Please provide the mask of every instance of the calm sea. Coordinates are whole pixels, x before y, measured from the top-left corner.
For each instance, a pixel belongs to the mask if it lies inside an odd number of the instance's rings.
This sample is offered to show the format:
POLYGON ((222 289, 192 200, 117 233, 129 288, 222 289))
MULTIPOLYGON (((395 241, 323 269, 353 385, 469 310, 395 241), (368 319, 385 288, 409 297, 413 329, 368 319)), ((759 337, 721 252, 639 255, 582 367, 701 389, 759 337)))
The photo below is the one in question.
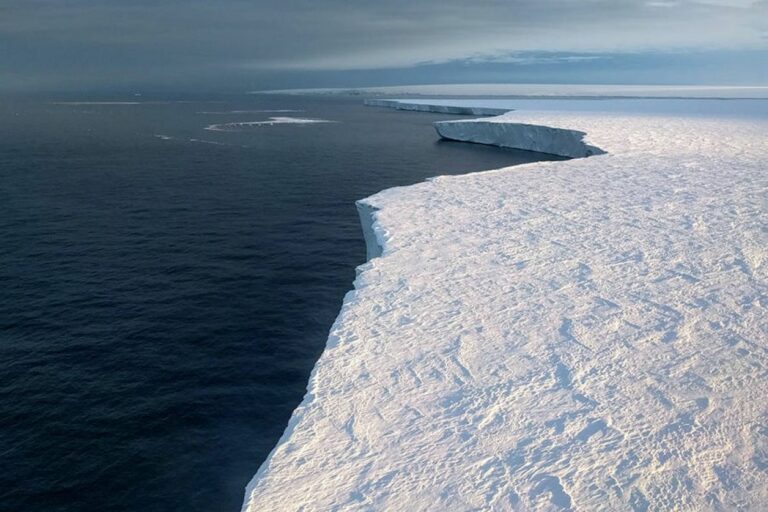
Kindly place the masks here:
POLYGON ((0 491, 0 510, 93 511, 239 511, 244 487, 280 437, 292 411, 302 398, 308 378, 365 252, 354 201, 388 187, 415 183, 431 176, 494 168, 549 158, 532 153, 439 141, 430 123, 452 117, 363 107, 361 97, 234 96, 184 102, 127 98, 140 104, 59 103, 54 100, 5 100, 0 103, 0 491), (266 120, 273 116, 325 119, 334 123, 257 125, 210 132, 207 125, 266 120))

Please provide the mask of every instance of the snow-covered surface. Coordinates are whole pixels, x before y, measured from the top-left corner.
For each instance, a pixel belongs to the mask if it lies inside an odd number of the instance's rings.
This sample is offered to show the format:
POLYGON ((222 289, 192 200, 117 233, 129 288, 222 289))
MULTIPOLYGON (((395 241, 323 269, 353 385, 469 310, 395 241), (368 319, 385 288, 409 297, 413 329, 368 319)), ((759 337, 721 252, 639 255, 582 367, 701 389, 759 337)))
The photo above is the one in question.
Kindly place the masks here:
POLYGON ((560 162, 543 162, 456 177, 440 177, 417 185, 386 190, 362 201, 361 218, 373 219, 366 237, 371 255, 382 254, 359 267, 354 291, 347 294, 324 351, 311 376, 306 397, 294 413, 283 437, 247 488, 244 510, 564 510, 766 510, 768 497, 768 120, 588 113, 514 112, 493 119, 457 121, 466 136, 484 135, 492 123, 511 123, 585 133, 584 142, 608 153, 560 162))
POLYGON ((254 91, 254 93, 301 94, 371 94, 378 95, 487 96, 542 97, 623 97, 688 98, 768 98, 768 86, 713 86, 691 85, 614 85, 592 84, 429 84, 425 85, 414 85, 356 88, 293 89, 285 90, 254 91))
POLYGON ((300 118, 290 117, 271 117, 267 121, 252 121, 234 122, 214 124, 209 125, 204 129, 211 131, 238 131, 244 129, 260 126, 271 126, 285 124, 308 124, 331 123, 335 121, 319 119, 300 118))

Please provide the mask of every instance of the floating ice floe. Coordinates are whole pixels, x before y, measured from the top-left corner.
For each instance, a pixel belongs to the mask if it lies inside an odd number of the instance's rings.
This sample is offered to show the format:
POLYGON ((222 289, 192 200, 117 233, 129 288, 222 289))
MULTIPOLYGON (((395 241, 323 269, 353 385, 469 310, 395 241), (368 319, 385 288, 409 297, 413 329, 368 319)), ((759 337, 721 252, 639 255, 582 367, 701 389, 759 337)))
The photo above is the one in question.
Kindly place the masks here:
MULTIPOLYGON (((154 137, 164 141, 170 141, 175 140, 185 142, 206 144, 220 146, 236 146, 233 144, 216 141, 194 138, 186 138, 164 135, 159 134, 155 134, 154 137)), ((241 147, 248 147, 246 146, 238 146, 241 147)))
POLYGON ((224 146, 233 146, 232 144, 220 142, 218 141, 213 141, 202 139, 193 138, 189 138, 188 140, 189 142, 207 144, 211 145, 224 146))
POLYGON ((354 290, 347 294, 324 351, 311 374, 308 391, 279 442, 246 489, 244 511, 277 510, 762 510, 768 497, 768 121, 609 114, 512 112, 496 118, 438 123, 438 132, 453 139, 513 146, 571 156, 595 155, 564 161, 535 163, 461 176, 442 176, 417 185, 386 190, 359 202, 370 261, 359 267, 354 290))
POLYGON ((285 109, 271 109, 267 110, 240 110, 218 111, 202 111, 196 112, 196 114, 209 115, 218 115, 241 114, 264 113, 294 113, 303 112, 303 110, 285 109))
POLYGON ((51 102, 51 104, 58 105, 85 106, 127 106, 140 105, 144 102, 132 101, 62 101, 60 102, 51 102))
POLYGON ((309 124, 332 123, 335 121, 319 119, 298 118, 290 117, 270 117, 269 120, 263 121, 229 122, 229 123, 211 124, 204 129, 214 131, 238 131, 252 127, 263 126, 269 126, 287 124, 309 124))

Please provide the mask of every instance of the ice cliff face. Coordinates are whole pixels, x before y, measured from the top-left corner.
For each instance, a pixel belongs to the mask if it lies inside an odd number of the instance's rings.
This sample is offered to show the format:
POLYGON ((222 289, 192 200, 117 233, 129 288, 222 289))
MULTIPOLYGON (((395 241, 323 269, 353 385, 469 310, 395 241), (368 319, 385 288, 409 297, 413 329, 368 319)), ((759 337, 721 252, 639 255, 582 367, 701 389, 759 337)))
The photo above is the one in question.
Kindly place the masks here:
POLYGON ((502 115, 511 109, 477 106, 443 105, 439 104, 414 103, 401 100, 375 99, 369 99, 364 102, 367 106, 391 108, 399 110, 426 112, 454 115, 493 116, 502 115))
POLYGON ((358 201, 356 205, 358 212, 366 246, 367 260, 381 256, 383 251, 382 244, 374 228, 376 209, 364 202, 358 201))
POLYGON ((445 139, 485 144, 527 150, 575 158, 590 156, 604 152, 599 148, 586 144, 583 139, 586 134, 577 130, 557 128, 515 122, 509 118, 503 116, 489 120, 447 121, 435 123, 436 131, 445 139))
POLYGON ((362 266, 310 379, 307 393, 279 443, 247 488, 244 510, 632 510, 762 510, 768 502, 768 256, 768 122, 630 115, 513 113, 489 120, 438 125, 453 138, 580 156, 591 146, 607 154, 558 162, 544 162, 457 177, 440 177, 418 185, 384 191, 359 203, 371 260, 362 266))
POLYGON ((553 128, 545 126, 517 123, 503 116, 513 110, 509 108, 487 107, 475 105, 444 105, 419 101, 379 99, 365 100, 365 105, 403 110, 457 115, 498 116, 491 119, 476 119, 464 121, 444 121, 435 123, 435 128, 443 139, 484 144, 546 153, 575 158, 604 153, 600 149, 583 142, 585 133, 570 129, 553 128))

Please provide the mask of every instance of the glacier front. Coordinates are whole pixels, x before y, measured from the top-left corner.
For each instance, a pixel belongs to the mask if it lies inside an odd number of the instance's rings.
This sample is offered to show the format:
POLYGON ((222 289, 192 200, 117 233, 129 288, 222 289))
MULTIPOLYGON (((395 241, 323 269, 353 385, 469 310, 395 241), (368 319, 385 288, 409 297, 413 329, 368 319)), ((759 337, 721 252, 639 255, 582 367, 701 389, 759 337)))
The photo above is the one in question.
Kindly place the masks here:
POLYGON ((512 146, 586 158, 531 164, 461 176, 439 177, 417 185, 386 190, 358 203, 371 259, 359 268, 354 290, 348 293, 309 383, 308 392, 279 442, 247 488, 243 510, 452 510, 762 510, 768 502, 768 192, 768 122, 763 120, 629 114, 528 112, 516 111, 495 118, 438 123, 440 134, 456 139, 512 146))

